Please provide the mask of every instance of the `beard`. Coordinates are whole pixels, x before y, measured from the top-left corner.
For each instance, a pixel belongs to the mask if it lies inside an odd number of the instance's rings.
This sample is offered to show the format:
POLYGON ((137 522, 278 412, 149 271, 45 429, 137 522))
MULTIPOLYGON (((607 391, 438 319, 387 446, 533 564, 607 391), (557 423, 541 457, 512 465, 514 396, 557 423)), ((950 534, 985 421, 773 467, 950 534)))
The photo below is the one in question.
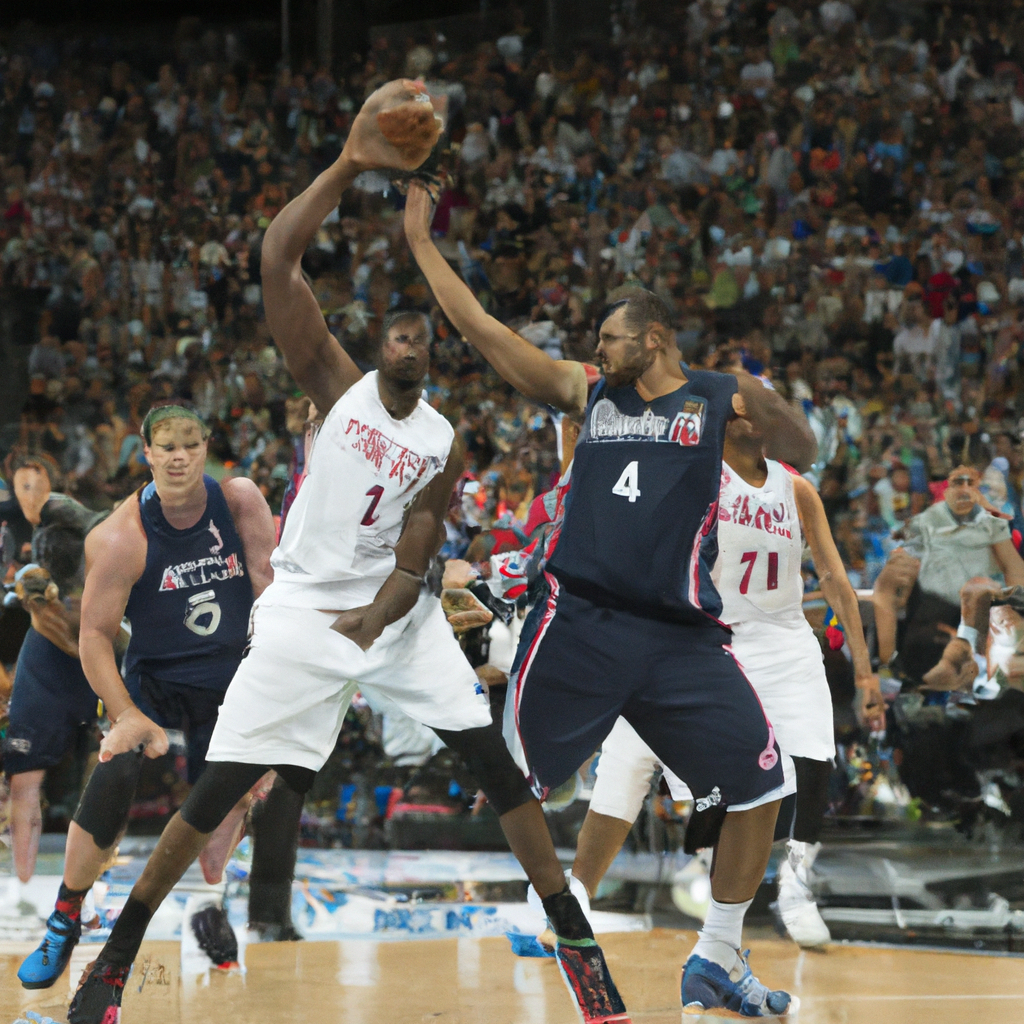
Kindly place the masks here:
POLYGON ((653 363, 656 357, 656 351, 647 349, 637 343, 633 348, 614 369, 602 361, 602 370, 609 387, 620 387, 634 384, 653 363))
POLYGON ((398 362, 394 364, 384 364, 380 366, 381 375, 385 378, 392 387, 402 391, 421 390, 426 382, 426 375, 419 367, 398 362))

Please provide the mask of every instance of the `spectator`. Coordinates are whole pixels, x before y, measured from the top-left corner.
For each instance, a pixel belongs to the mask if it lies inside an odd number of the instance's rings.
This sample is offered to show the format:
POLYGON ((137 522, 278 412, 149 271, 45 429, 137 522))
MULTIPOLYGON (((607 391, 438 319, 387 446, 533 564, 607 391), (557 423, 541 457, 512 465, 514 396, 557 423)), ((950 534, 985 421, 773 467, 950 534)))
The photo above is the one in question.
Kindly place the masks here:
POLYGON ((883 665, 890 665, 898 646, 902 668, 910 680, 918 682, 940 659, 946 643, 960 622, 961 589, 974 577, 988 577, 1009 586, 1024 585, 1024 562, 1013 545, 1007 520, 988 511, 979 492, 980 476, 977 466, 960 463, 950 472, 943 500, 912 519, 903 530, 905 545, 895 550, 876 581, 873 594, 879 658, 883 665), (906 611, 903 623, 899 624, 899 612, 906 611))

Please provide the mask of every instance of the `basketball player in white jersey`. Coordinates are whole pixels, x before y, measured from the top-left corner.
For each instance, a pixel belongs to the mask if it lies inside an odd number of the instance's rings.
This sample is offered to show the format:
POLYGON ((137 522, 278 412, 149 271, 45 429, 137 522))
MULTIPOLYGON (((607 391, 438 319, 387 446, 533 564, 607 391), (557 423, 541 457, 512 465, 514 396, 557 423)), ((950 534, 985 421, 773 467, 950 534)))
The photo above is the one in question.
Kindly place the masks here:
MULTIPOLYGON (((510 845, 539 894, 557 937, 559 964, 586 1022, 629 1023, 583 911, 566 884, 540 805, 492 722, 488 698, 447 624, 440 602, 422 584, 430 562, 441 546, 450 496, 463 470, 463 452, 450 424, 422 399, 431 342, 430 322, 422 313, 398 313, 385 320, 377 371, 364 376, 330 333, 301 269, 302 255, 356 176, 367 168, 418 168, 438 135, 433 106, 418 82, 391 82, 369 98, 354 123, 340 159, 277 216, 264 237, 262 275, 267 322, 294 378, 323 417, 300 488, 271 561, 276 577, 253 607, 251 643, 227 691, 207 753, 208 768, 167 827, 101 953, 69 1008, 70 1024, 108 1024, 117 1017, 124 985, 151 916, 240 796, 272 765, 289 788, 303 794, 334 748, 349 702, 357 689, 391 699, 406 715, 435 730, 445 744, 462 755, 498 815, 510 845)), ((151 742, 138 728, 119 730, 120 717, 104 744, 115 752, 151 742)))
MULTIPOLYGON (((723 601, 723 620, 733 631, 732 651, 761 700, 786 762, 788 779, 796 772, 796 815, 778 824, 788 840, 788 855, 780 867, 779 911, 791 937, 802 946, 817 947, 829 942, 829 932, 816 907, 808 884, 827 801, 827 786, 834 750, 832 706, 819 643, 804 615, 801 564, 804 538, 810 548, 823 593, 842 622, 851 653, 858 695, 858 717, 873 730, 884 727, 884 709, 864 639, 857 601, 830 533, 822 502, 811 484, 780 463, 763 458, 763 441, 745 420, 737 419, 727 426, 719 510, 719 554, 712 577, 723 601)), ((620 718, 602 746, 590 808, 579 836, 571 882, 579 897, 592 896, 629 832, 647 794, 653 773, 664 766, 628 723, 620 718)), ((663 772, 675 800, 692 799, 689 789, 667 769, 663 772)))

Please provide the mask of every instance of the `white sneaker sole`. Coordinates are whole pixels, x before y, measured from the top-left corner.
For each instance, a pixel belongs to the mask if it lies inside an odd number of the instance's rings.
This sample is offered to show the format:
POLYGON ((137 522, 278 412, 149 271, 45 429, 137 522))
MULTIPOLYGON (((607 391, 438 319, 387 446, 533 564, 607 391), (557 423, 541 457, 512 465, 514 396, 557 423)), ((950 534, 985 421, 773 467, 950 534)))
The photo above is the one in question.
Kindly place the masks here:
POLYGON ((781 1014, 772 1014, 755 1017, 745 1016, 737 1012, 722 1008, 705 1009, 697 1003, 682 1007, 683 1024, 697 1024, 693 1019, 702 1017, 720 1019, 755 1020, 787 1020, 799 1012, 800 1002, 798 996, 791 996, 791 1001, 785 1013, 781 1014))

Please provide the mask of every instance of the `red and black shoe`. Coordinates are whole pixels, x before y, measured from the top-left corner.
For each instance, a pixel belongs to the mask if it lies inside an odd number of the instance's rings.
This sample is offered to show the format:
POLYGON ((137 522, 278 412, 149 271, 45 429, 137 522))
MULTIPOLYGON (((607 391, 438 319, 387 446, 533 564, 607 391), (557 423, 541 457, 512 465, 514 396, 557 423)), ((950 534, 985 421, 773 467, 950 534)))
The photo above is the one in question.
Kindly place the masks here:
POLYGON ((612 979, 600 947, 593 939, 567 940, 558 937, 556 945, 556 956, 560 972, 575 1000, 583 1024, 631 1024, 625 1005, 612 979))
POLYGON ((226 909, 220 904, 210 904, 193 914, 191 921, 191 927, 199 946, 219 970, 229 970, 238 967, 239 950, 236 936, 229 922, 226 909))
POLYGON ((123 991, 132 970, 131 966, 117 966, 98 960, 88 966, 68 1010, 68 1024, 119 1024, 123 991))

